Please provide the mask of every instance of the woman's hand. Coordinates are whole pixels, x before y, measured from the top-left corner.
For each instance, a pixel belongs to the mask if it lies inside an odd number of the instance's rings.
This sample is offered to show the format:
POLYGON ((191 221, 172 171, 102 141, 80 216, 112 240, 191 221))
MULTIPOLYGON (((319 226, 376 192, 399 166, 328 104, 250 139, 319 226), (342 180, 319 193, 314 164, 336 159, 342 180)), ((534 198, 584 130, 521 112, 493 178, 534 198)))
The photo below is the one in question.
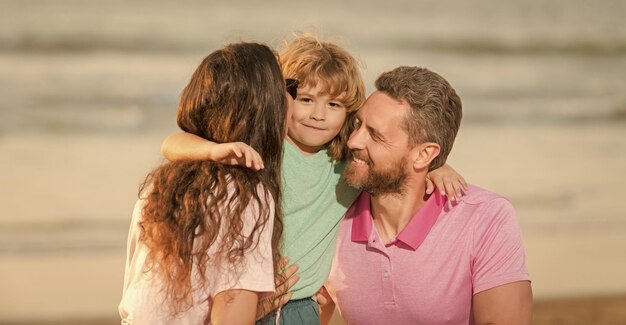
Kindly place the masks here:
POLYGON ((294 292, 288 292, 300 278, 296 273, 298 269, 298 265, 294 264, 285 269, 285 268, 290 258, 283 258, 279 265, 281 269, 275 278, 276 291, 272 294, 259 299, 257 306, 257 314, 256 319, 258 320, 266 316, 273 311, 286 304, 291 298, 294 292))

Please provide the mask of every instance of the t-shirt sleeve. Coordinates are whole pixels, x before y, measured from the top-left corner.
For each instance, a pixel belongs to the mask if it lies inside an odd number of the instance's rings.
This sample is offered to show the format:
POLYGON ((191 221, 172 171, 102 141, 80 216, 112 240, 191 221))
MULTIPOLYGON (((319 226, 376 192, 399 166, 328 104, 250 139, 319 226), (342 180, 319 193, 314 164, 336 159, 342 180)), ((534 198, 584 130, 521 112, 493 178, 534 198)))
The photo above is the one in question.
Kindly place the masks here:
POLYGON ((132 269, 132 265, 136 258, 135 256, 135 252, 139 243, 139 236, 140 234, 139 225, 138 225, 141 219, 142 211, 145 204, 144 200, 138 199, 134 207, 131 219, 130 227, 127 240, 127 257, 125 265, 124 290, 129 286, 133 276, 137 276, 134 273, 135 270, 132 269))
MULTIPOLYGON (((242 261, 235 266, 228 264, 224 259, 212 260, 215 262, 207 268, 207 274, 211 279, 208 281, 213 282, 210 295, 213 296, 223 291, 235 289, 243 289, 258 292, 272 292, 275 290, 274 279, 274 271, 271 240, 272 242, 274 207, 274 203, 269 194, 267 194, 270 203, 268 220, 262 228, 258 236, 258 243, 245 251, 242 261)), ((242 217, 244 221, 243 234, 249 236, 255 223, 260 217, 260 210, 258 204, 255 200, 251 200, 242 217)), ((261 201, 265 201, 262 196, 261 201)))
POLYGON ((514 208, 509 201, 503 198, 498 198, 492 200, 477 210, 477 218, 473 235, 472 264, 473 290, 475 294, 501 285, 530 279, 526 266, 524 248, 521 233, 514 208))

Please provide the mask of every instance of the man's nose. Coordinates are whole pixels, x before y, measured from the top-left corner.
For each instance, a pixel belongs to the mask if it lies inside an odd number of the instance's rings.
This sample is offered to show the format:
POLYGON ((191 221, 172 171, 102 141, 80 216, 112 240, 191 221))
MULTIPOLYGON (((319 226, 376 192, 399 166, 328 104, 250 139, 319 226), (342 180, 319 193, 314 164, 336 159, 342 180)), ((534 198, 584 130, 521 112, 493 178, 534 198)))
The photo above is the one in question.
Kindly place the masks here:
POLYGON ((362 149, 364 145, 365 132, 362 131, 363 127, 361 127, 354 129, 350 136, 348 140, 347 145, 349 149, 362 149))

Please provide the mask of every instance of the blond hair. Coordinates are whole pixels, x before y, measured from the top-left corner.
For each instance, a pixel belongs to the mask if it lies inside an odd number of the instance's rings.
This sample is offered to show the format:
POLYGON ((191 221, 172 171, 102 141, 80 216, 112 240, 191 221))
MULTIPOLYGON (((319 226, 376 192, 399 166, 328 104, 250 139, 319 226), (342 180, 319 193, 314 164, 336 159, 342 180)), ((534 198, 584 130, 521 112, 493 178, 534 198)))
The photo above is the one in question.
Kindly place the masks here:
POLYGON ((283 74, 285 78, 293 78, 299 80, 301 87, 316 87, 320 83, 321 93, 337 99, 346 107, 347 113, 346 120, 338 135, 325 145, 328 155, 334 160, 341 160, 345 158, 348 152, 346 144, 352 130, 351 126, 354 113, 361 107, 365 100, 365 87, 360 71, 360 62, 347 51, 336 44, 320 40, 317 36, 307 33, 295 34, 293 38, 285 40, 283 49, 279 53, 279 60, 281 64, 283 74))

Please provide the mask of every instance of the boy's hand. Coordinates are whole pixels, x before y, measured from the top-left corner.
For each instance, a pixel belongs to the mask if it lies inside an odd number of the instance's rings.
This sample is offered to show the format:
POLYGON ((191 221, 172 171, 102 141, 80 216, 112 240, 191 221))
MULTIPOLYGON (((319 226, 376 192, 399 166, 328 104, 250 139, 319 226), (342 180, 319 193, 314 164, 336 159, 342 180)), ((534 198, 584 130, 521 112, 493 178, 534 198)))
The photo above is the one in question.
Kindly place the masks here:
POLYGON ((322 308, 330 302, 331 300, 327 291, 325 287, 323 285, 318 292, 316 294, 315 299, 319 306, 322 308))
POLYGON ((162 155, 169 161, 194 160, 208 160, 225 164, 244 166, 256 170, 264 169, 264 164, 260 155, 250 146, 242 142, 224 143, 222 144, 213 142, 194 134, 183 132, 178 132, 167 137, 162 144, 161 151, 162 155))
POLYGON ((248 145, 242 142, 234 142, 232 143, 226 143, 220 144, 216 143, 212 143, 208 150, 209 160, 226 164, 244 166, 256 170, 260 170, 264 168, 263 160, 261 158, 258 152, 248 145))
POLYGON ((276 291, 272 294, 259 299, 257 306, 257 315, 256 319, 259 320, 285 304, 291 299, 293 292, 288 292, 295 283, 300 279, 299 275, 295 274, 298 269, 298 265, 294 264, 285 269, 285 267, 290 259, 284 258, 278 263, 282 273, 276 274, 275 281, 276 291))
POLYGON ((335 304, 327 290, 323 285, 317 293, 315 297, 320 309, 320 324, 324 325, 329 324, 333 316, 335 308, 335 304))
POLYGON ((428 173, 426 177, 426 193, 429 194, 433 192, 435 185, 442 195, 447 195, 451 201, 455 201, 461 198, 463 194, 463 191, 467 191, 468 184, 463 177, 455 171, 452 167, 445 163, 443 166, 428 173))

